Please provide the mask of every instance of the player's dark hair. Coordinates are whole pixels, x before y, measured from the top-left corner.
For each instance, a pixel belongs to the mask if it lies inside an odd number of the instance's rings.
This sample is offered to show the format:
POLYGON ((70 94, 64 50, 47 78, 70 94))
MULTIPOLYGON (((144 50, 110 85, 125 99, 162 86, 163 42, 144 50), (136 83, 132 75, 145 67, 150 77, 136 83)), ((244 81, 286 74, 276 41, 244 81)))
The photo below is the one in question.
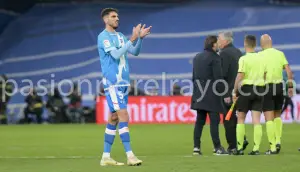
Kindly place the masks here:
POLYGON ((106 16, 107 14, 108 16, 111 12, 115 12, 118 13, 118 10, 114 8, 106 8, 101 11, 101 16, 102 18, 106 16))
POLYGON ((245 41, 246 45, 250 48, 252 48, 256 47, 256 37, 253 35, 246 35, 245 37, 245 41))
POLYGON ((212 49, 214 44, 217 43, 217 36, 213 35, 209 35, 205 40, 204 47, 204 49, 212 49))

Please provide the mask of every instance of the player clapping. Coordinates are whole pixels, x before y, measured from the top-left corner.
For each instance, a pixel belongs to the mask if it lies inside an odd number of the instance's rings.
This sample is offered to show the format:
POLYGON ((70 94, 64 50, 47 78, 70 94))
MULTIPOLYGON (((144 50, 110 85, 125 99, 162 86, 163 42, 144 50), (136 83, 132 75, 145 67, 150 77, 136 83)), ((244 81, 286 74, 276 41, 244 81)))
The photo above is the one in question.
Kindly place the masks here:
POLYGON ((136 27, 133 27, 131 39, 129 40, 121 33, 116 31, 119 25, 118 10, 111 8, 107 8, 102 11, 101 15, 105 23, 105 29, 98 35, 98 49, 100 57, 100 61, 103 74, 103 83, 107 102, 112 115, 108 116, 108 123, 106 127, 104 141, 104 152, 100 164, 101 166, 112 165, 123 165, 125 164, 116 161, 110 157, 111 148, 115 138, 117 125, 119 126, 119 134, 127 155, 127 165, 142 165, 142 161, 136 157, 131 148, 129 130, 128 126, 129 118, 127 110, 128 95, 127 95, 130 84, 128 61, 128 53, 136 56, 139 55, 143 39, 150 33, 151 26, 146 28, 145 25, 138 24, 136 27))

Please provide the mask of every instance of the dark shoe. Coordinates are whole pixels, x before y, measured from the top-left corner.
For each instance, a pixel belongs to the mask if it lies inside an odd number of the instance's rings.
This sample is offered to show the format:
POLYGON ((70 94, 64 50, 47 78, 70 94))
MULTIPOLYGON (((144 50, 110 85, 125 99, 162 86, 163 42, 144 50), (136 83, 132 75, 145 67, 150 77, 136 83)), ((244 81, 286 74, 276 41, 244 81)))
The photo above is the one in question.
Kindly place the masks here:
POLYGON ((244 155, 244 153, 242 149, 241 150, 237 150, 237 153, 234 155, 244 155))
POLYGON ((236 155, 237 153, 237 149, 233 148, 235 149, 227 149, 228 154, 231 155, 236 155))
POLYGON ((281 148, 281 144, 276 144, 276 151, 279 155, 281 148))
POLYGON ((202 153, 200 149, 198 148, 194 148, 193 153, 193 155, 202 155, 202 153))
POLYGON ((219 147, 221 148, 216 149, 215 155, 228 155, 228 152, 226 151, 225 150, 223 147, 219 147))
POLYGON ((273 152, 270 150, 269 150, 265 152, 265 155, 273 155, 278 154, 277 151, 273 151, 273 152))
POLYGON ((252 151, 247 155, 260 155, 259 151, 252 151))
POLYGON ((245 150, 249 144, 250 143, 246 140, 244 140, 243 145, 243 150, 245 150))

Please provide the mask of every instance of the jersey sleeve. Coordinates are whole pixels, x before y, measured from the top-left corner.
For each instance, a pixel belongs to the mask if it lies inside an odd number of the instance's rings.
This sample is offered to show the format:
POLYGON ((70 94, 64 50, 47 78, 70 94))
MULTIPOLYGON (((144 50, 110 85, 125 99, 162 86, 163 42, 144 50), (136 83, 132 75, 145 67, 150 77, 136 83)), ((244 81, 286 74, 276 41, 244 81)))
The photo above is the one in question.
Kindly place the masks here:
POLYGON ((117 49, 111 41, 108 36, 106 36, 100 35, 98 38, 98 44, 99 48, 103 48, 103 49, 106 53, 112 51, 112 50, 116 50, 117 49))
POLYGON ((238 72, 241 73, 245 73, 245 60, 242 56, 239 60, 239 65, 238 72))

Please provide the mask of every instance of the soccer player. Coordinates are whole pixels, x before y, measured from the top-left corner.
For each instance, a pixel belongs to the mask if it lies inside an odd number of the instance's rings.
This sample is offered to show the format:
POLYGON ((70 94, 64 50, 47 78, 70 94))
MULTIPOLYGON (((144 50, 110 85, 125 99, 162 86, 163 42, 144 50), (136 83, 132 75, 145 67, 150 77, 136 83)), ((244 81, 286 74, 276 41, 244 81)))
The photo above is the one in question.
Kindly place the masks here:
POLYGON ((104 141, 104 152, 100 164, 101 166, 112 165, 123 165, 125 164, 116 161, 110 157, 111 148, 115 138, 117 125, 119 128, 119 134, 127 155, 127 164, 132 166, 141 165, 142 161, 137 158, 132 151, 130 143, 130 138, 128 126, 129 118, 127 110, 128 92, 129 92, 128 88, 130 84, 128 61, 128 53, 136 56, 139 55, 143 38, 150 34, 151 26, 146 28, 140 24, 133 28, 132 35, 129 41, 122 33, 115 31, 118 27, 119 23, 118 13, 117 9, 110 8, 102 9, 101 15, 106 27, 98 36, 98 49, 100 57, 100 61, 103 74, 103 83, 107 102, 112 114, 108 119, 108 123, 106 127, 104 141))
POLYGON ((259 54, 263 59, 267 65, 266 66, 267 70, 266 77, 266 87, 268 90, 267 94, 264 97, 263 111, 266 119, 266 125, 267 133, 271 148, 265 154, 276 154, 280 152, 281 146, 282 124, 281 116, 281 112, 284 100, 283 81, 283 77, 282 73, 284 68, 286 72, 288 77, 288 95, 291 97, 293 94, 293 87, 292 78, 293 80, 292 72, 289 66, 285 56, 283 52, 276 49, 272 47, 272 40, 270 36, 266 34, 263 34, 260 41, 262 50, 259 54))
POLYGON ((248 154, 251 155, 258 155, 261 141, 262 133, 262 127, 260 123, 260 119, 262 107, 263 99, 263 93, 265 89, 265 84, 264 80, 265 76, 265 64, 260 62, 261 60, 258 55, 255 51, 256 43, 256 37, 252 35, 247 35, 244 40, 244 45, 246 54, 239 59, 239 67, 238 72, 235 83, 234 89, 232 93, 234 103, 236 101, 236 105, 238 113, 237 136, 237 155, 243 155, 243 145, 245 133, 245 124, 244 124, 247 112, 250 110, 252 115, 252 119, 254 126, 254 146, 253 151, 248 154))

